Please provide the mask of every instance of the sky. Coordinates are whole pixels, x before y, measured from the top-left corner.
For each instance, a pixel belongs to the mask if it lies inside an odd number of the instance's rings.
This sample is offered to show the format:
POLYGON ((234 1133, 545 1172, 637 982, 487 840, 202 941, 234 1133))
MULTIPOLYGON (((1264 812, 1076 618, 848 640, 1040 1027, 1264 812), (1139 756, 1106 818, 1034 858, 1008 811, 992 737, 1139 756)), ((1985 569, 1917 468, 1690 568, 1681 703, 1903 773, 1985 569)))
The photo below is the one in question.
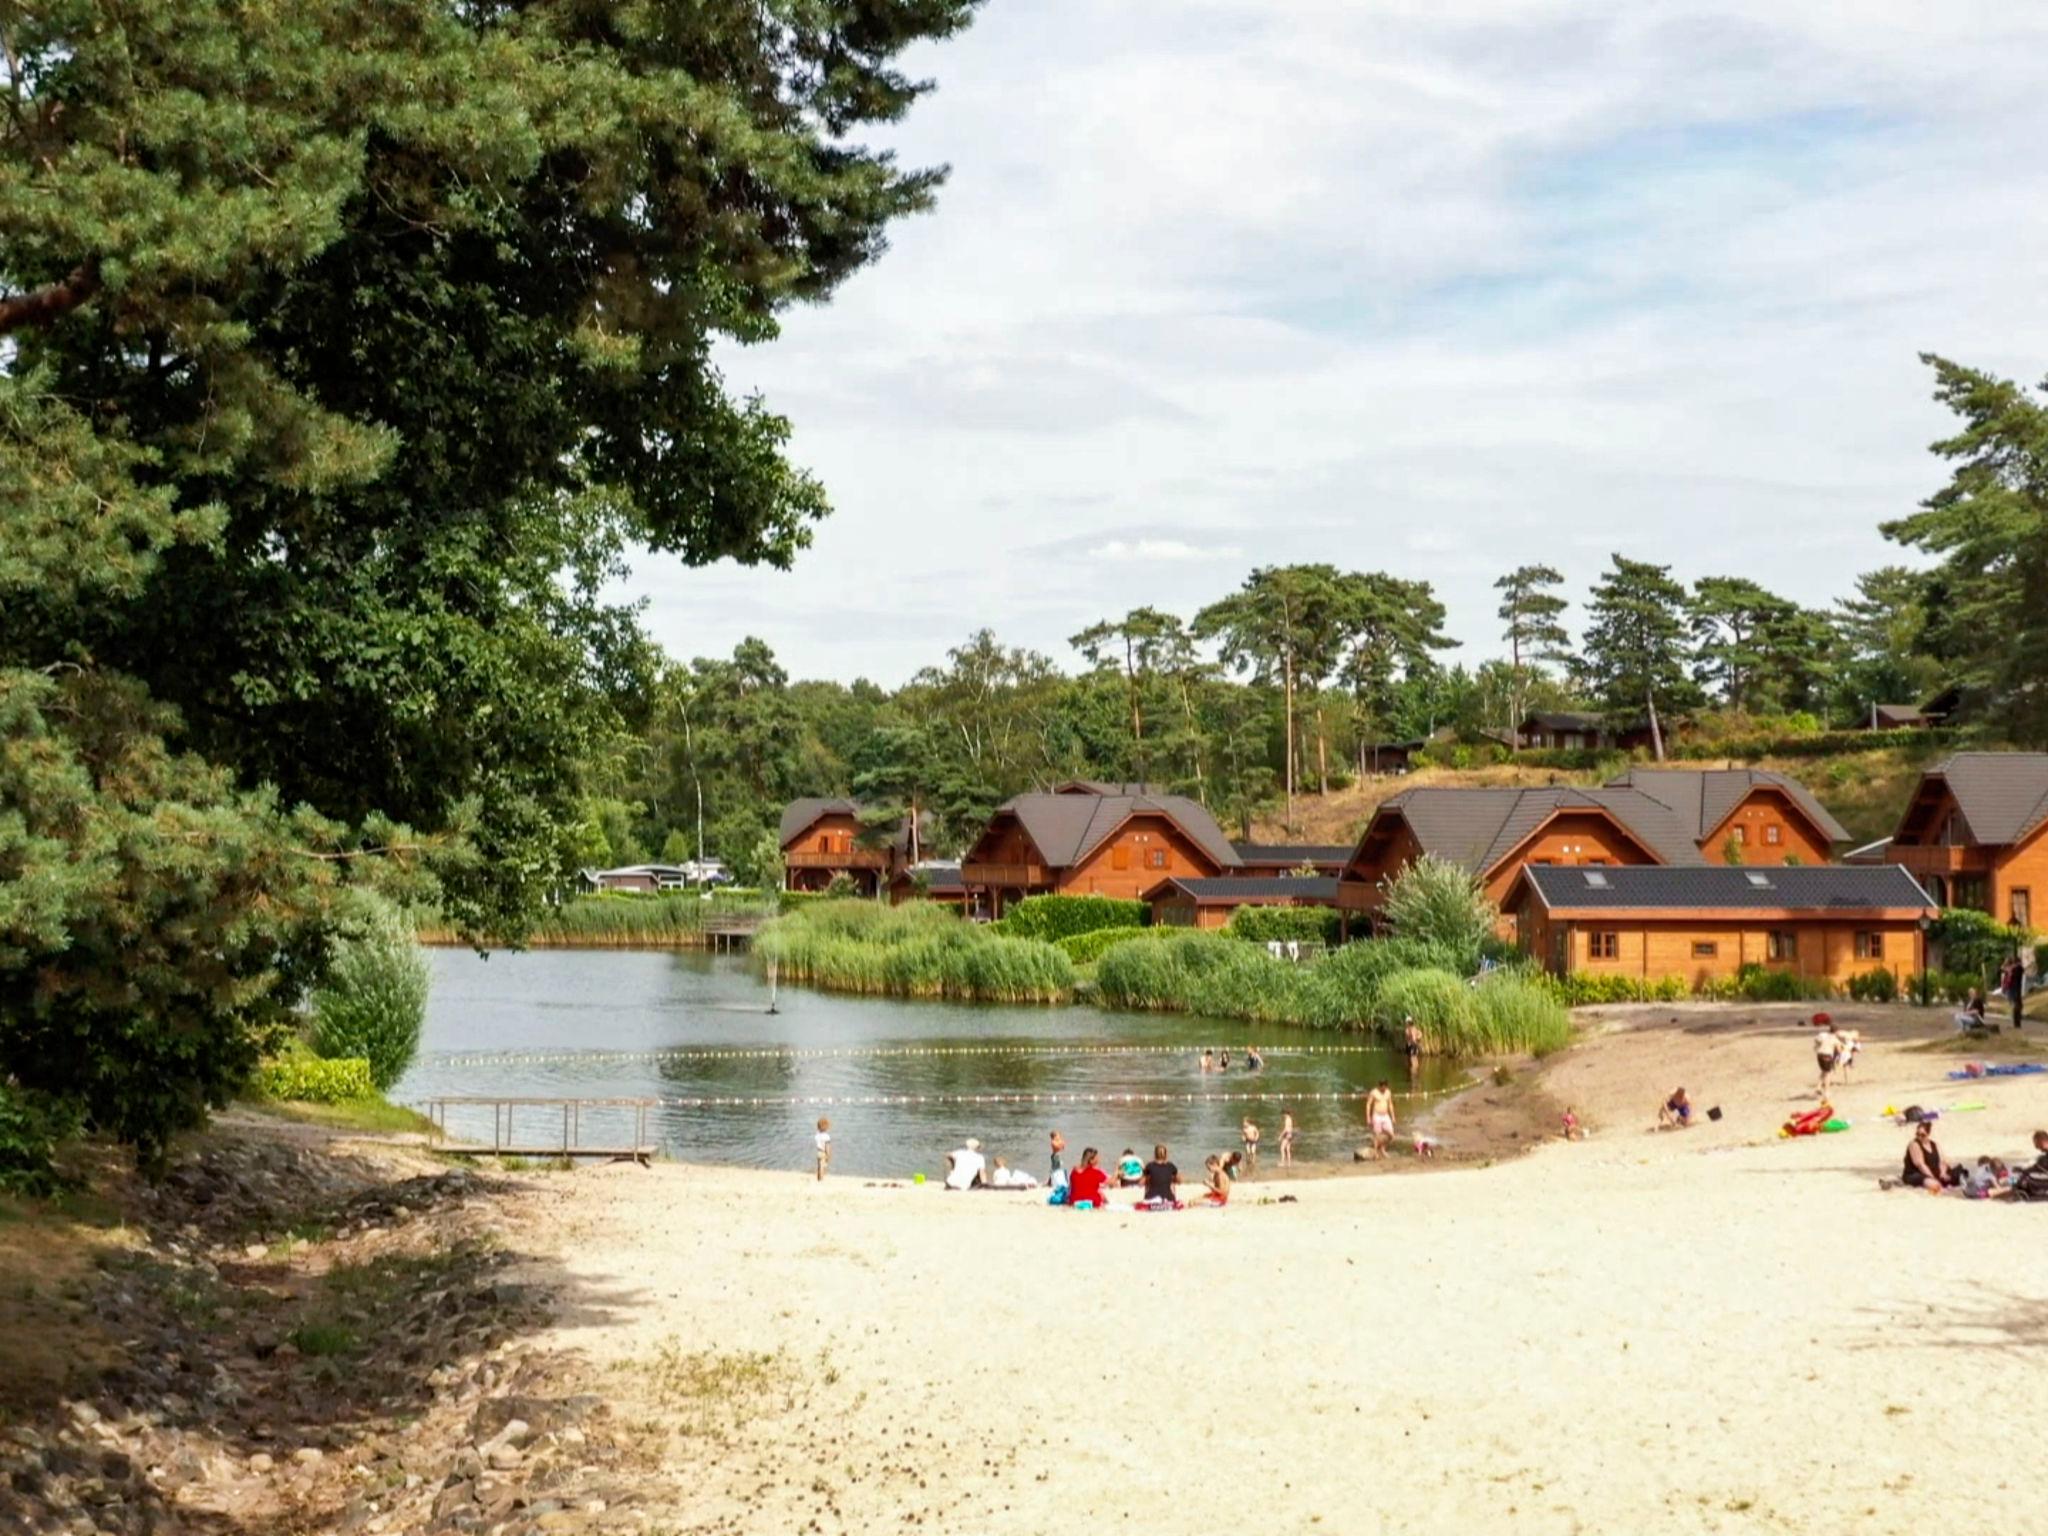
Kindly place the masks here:
POLYGON ((939 88, 882 138, 908 163, 952 166, 935 210, 895 227, 891 251, 824 305, 790 312, 778 341, 718 354, 727 381, 793 419, 792 457, 821 477, 836 509, 789 572, 641 558, 625 588, 671 655, 725 654, 747 634, 767 639, 792 675, 899 684, 982 626, 1078 669, 1067 636, 1144 604, 1191 614, 1262 564, 1314 561, 1432 581, 1470 664, 1498 654, 1495 577, 1523 562, 1558 566, 1577 605, 1612 551, 1669 565, 1680 579, 1741 574, 1812 605, 1847 594, 1857 572, 1906 557, 1878 533, 1946 479, 1927 446, 1948 428, 1917 355, 1927 350, 2034 384, 2048 367, 2048 6, 1972 0, 1672 5, 1636 0, 990 0, 972 30, 909 61, 939 88))

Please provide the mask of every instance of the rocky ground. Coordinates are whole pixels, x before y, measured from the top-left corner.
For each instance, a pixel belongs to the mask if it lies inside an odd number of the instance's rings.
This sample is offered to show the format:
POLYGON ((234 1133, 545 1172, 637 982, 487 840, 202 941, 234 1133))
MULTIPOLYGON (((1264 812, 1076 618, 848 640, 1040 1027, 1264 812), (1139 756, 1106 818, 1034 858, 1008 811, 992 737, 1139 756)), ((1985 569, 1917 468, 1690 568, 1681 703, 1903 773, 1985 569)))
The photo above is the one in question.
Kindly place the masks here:
POLYGON ((464 1532, 642 1532, 652 1524, 643 1495, 655 1464, 574 1361, 549 1356, 534 1340, 549 1311, 548 1265, 509 1243, 497 1209, 518 1183, 414 1154, 250 1119, 218 1129, 186 1151, 160 1186, 102 1172, 83 1221, 57 1211, 14 1208, 0 1231, 0 1529, 2 1533, 464 1532))

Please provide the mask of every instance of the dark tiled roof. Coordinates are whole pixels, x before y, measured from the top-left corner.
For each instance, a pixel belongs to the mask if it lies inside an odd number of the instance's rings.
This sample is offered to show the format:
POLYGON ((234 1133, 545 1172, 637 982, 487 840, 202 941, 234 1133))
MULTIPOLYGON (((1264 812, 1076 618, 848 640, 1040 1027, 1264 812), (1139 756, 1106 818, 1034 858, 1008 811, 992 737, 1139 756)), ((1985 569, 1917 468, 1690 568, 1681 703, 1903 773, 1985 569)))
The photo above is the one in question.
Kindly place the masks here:
POLYGON ((1604 810, 1667 865, 1700 865, 1706 862, 1691 831, 1692 821, 1642 791, 1626 788, 1585 789, 1556 786, 1524 788, 1420 788, 1403 791, 1385 801, 1381 813, 1399 811, 1426 852, 1456 862, 1478 875, 1492 869, 1556 813, 1575 810, 1604 810))
POLYGON ((1606 722, 1602 716, 1591 713, 1556 711, 1533 711, 1524 718, 1523 729, 1536 728, 1545 730, 1590 732, 1604 729, 1606 722))
POLYGON ((1240 858, 1209 812, 1198 803, 1183 796, 1076 793, 1036 793, 1017 796, 997 809, 1014 815, 1051 868, 1070 868, 1078 864, 1132 815, 1162 815, 1174 823, 1221 868, 1234 869, 1240 858))
POLYGON ((1244 862, 1266 864, 1283 863, 1298 867, 1304 863, 1346 863, 1354 849, 1351 844, 1336 845, 1264 844, 1234 841, 1232 846, 1244 862))
POLYGON ((928 862, 910 866, 898 872, 894 879, 912 885, 919 876, 923 876, 927 890, 938 892, 959 893, 965 889, 959 864, 951 862, 928 862))
POLYGON ((1523 875, 1551 911, 1651 909, 1794 909, 1825 913, 1907 908, 1932 910, 1934 905, 1907 871, 1896 865, 1780 867, 1528 866, 1523 875))
POLYGON ((1608 782, 1611 788, 1635 788, 1693 820, 1695 842, 1705 840, 1747 796, 1759 789, 1774 789, 1784 794, 1811 820, 1822 836, 1832 842, 1847 841, 1848 833, 1802 783, 1785 775, 1756 769, 1633 768, 1608 782))
POLYGON ((1164 881, 1148 892, 1148 899, 1168 887, 1183 891, 1201 901, 1245 901, 1292 898, 1298 901, 1335 905, 1339 881, 1334 877, 1216 877, 1212 878, 1177 878, 1164 881))
POLYGON ((785 846, 825 816, 839 814, 858 816, 862 809, 858 802, 842 797, 803 797, 790 802, 781 813, 779 837, 781 844, 785 846))
POLYGON ((2016 842, 2048 818, 2048 754, 2009 752, 1965 752, 1953 754, 1928 771, 1943 776, 1976 842, 1997 845, 2016 842))
POLYGON ((1892 728, 1918 725, 1929 721, 1931 717, 1915 705, 1879 704, 1872 707, 1872 714, 1875 728, 1892 728))

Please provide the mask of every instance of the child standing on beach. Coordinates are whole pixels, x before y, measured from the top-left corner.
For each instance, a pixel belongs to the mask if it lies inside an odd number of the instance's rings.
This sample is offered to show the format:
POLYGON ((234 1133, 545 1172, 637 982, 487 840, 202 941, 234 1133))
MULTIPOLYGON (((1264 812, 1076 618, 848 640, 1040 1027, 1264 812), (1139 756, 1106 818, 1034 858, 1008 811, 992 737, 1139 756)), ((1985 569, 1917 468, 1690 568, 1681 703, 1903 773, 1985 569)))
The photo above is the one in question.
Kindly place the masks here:
POLYGON ((1256 1123, 1248 1115, 1243 1118, 1241 1125, 1241 1139, 1244 1171, 1247 1176, 1255 1174, 1258 1149, 1261 1133, 1256 1123))
POLYGON ((1056 1185, 1062 1183, 1063 1163, 1063 1155, 1066 1145, 1063 1135, 1058 1129, 1052 1129, 1049 1139, 1050 1151, 1049 1183, 1056 1185))
POLYGON ((1291 1111, 1284 1111, 1279 1135, 1280 1165, 1284 1167, 1291 1166, 1293 1159, 1293 1149, 1297 1132, 1291 1111))
POLYGON ((830 1123, 829 1118, 822 1117, 817 1121, 815 1140, 815 1178, 821 1182, 828 1172, 831 1157, 831 1144, 830 1123))

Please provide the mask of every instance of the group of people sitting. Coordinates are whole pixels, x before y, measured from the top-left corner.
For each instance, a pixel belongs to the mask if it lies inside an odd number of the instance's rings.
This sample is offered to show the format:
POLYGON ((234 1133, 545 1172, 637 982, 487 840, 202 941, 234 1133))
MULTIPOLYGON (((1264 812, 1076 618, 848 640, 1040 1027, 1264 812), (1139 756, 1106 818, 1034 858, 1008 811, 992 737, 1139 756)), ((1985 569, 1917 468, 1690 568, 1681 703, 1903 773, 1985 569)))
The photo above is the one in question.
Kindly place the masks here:
POLYGON ((1022 1170, 1011 1168, 1003 1157, 986 1158, 978 1138, 968 1137, 961 1147, 947 1154, 947 1171, 943 1182, 947 1189, 1035 1189, 1041 1183, 1036 1176, 1022 1170))
POLYGON ((1880 1188, 1910 1187, 1932 1194, 1954 1193, 1982 1199, 2008 1198, 2027 1202, 2048 1201, 2048 1130, 2036 1130, 2031 1138, 2036 1160, 2016 1172, 1999 1159, 1979 1157, 1973 1166, 1968 1159, 1945 1160, 1934 1138, 1932 1120, 1921 1119, 1915 1126, 1912 1140, 1907 1145, 1899 1179, 1880 1179, 1880 1188))
MULTIPOLYGON (((1066 1179, 1064 1204, 1077 1209, 1104 1209, 1108 1189, 1135 1186, 1140 1189, 1138 1208, 1158 1210, 1182 1208, 1179 1168, 1171 1160, 1167 1144, 1155 1144, 1151 1160, 1140 1165, 1131 1149, 1126 1148, 1114 1170, 1101 1165, 1097 1148, 1084 1148, 1080 1164, 1066 1179)), ((1201 1201, 1212 1206, 1226 1206, 1237 1168, 1242 1165, 1241 1154, 1234 1152, 1228 1155, 1212 1154, 1205 1159, 1201 1201)))

